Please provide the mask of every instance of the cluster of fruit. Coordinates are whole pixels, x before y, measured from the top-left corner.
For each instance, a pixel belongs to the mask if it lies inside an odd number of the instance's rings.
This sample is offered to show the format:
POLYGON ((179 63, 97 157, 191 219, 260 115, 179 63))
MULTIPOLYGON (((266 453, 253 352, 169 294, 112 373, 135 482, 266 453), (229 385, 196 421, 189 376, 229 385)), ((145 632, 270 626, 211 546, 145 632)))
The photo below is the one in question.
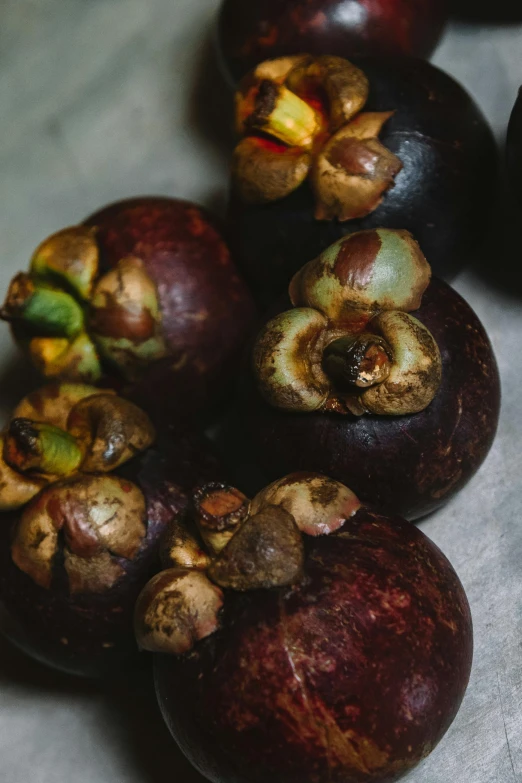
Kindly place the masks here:
MULTIPOLYGON (((214 783, 264 783, 271 776, 283 783, 390 781, 398 778, 434 749, 455 716, 467 686, 472 660, 472 620, 463 587, 445 556, 412 522, 438 509, 466 484, 485 459, 496 433, 501 387, 492 348, 477 315, 447 282, 477 253, 497 173, 496 143, 480 110, 458 82, 425 61, 441 33, 447 11, 439 0, 310 0, 224 0, 216 36, 223 70, 234 85, 238 142, 232 158, 232 184, 225 228, 197 205, 168 198, 143 197, 117 203, 46 239, 10 285, 1 312, 19 346, 47 381, 19 403, 0 437, 0 614, 2 630, 19 648, 48 665, 82 676, 104 676, 153 652, 160 708, 178 744, 197 768, 214 783), (252 469, 248 497, 232 485, 246 464, 252 469), (216 420, 223 423, 216 448, 199 431, 216 420)), ((521 101, 511 119, 508 150, 515 185, 522 162, 521 101)))

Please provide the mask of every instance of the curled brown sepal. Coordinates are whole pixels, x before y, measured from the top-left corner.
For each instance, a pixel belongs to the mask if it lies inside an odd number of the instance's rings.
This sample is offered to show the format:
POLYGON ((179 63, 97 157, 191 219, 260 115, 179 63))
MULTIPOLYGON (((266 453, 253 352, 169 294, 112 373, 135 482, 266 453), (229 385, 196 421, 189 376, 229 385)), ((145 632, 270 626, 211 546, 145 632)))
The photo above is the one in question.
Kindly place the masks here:
POLYGON ((413 311, 419 307, 431 277, 431 269, 417 242, 407 230, 378 228, 354 233, 339 240, 310 262, 294 275, 289 287, 289 293, 293 305, 297 307, 310 307, 316 309, 337 325, 350 327, 350 331, 360 331, 372 316, 383 310, 413 311))
MULTIPOLYGON (((29 419, 35 422, 43 422, 54 425, 66 430, 69 415, 73 407, 82 400, 88 397, 100 394, 100 389, 94 386, 79 383, 51 382, 30 393, 20 401, 14 410, 11 419, 22 418, 29 419)), ((115 392, 107 389, 102 394, 115 394, 115 392)))
POLYGON ((42 476, 27 476, 12 468, 5 460, 3 455, 4 451, 4 434, 0 434, 0 511, 9 511, 17 509, 29 502, 47 483, 47 479, 42 476))
POLYGON ((222 587, 242 591, 288 586, 297 582, 302 578, 304 563, 304 546, 300 531, 293 516, 281 507, 274 505, 266 505, 257 513, 249 517, 242 525, 224 549, 213 561, 208 571, 210 579, 222 587))
POLYGON ((211 482, 196 489, 193 494, 192 501, 195 521, 204 542, 213 554, 218 554, 225 547, 248 516, 250 501, 243 493, 227 484, 219 482, 211 482))
POLYGON ((308 412, 322 409, 327 402, 330 390, 330 382, 322 367, 321 362, 328 322, 326 318, 316 310, 309 308, 296 308, 280 314, 267 323, 258 336, 253 351, 252 362, 260 393, 272 406, 291 411, 308 412))
MULTIPOLYGON (((428 329, 410 314, 397 310, 385 311, 373 316, 371 310, 347 311, 336 325, 314 308, 296 307, 277 316, 266 324, 258 337, 253 349, 253 370, 261 396, 272 406, 292 412, 322 411, 358 415, 369 413, 384 415, 404 415, 418 413, 429 405, 441 384, 442 363, 438 346, 428 329)), ((328 290, 335 290, 326 278, 325 288, 314 291, 328 304, 328 290)))
POLYGON ((384 195, 394 184, 395 177, 402 168, 402 162, 378 140, 378 136, 385 122, 392 116, 394 112, 361 113, 347 125, 340 129, 326 144, 318 155, 314 165, 311 180, 316 199, 315 219, 320 220, 334 220, 344 221, 363 217, 374 211, 380 204, 384 195))
POLYGON ((253 136, 247 136, 239 142, 234 151, 232 162, 232 175, 235 186, 241 198, 248 203, 266 203, 284 198, 296 189, 306 178, 310 170, 312 158, 309 152, 298 147, 286 147, 266 139, 253 136))
POLYGON ((66 228, 52 235, 43 241, 32 256, 30 270, 33 277, 62 285, 71 290, 82 299, 87 300, 92 290, 93 283, 98 272, 99 258, 99 253, 94 229, 80 225, 66 228))
POLYGON ((211 563, 211 559, 205 550, 204 546, 197 532, 190 523, 187 515, 180 514, 170 521, 162 537, 160 547, 160 558, 164 568, 180 568, 195 569, 205 571, 211 563))
POLYGON ((359 398, 363 412, 385 415, 404 415, 417 413, 425 409, 432 401, 440 385, 442 374, 442 362, 439 349, 429 330, 419 321, 411 315, 403 312, 386 312, 375 317, 371 322, 371 329, 386 340, 393 357, 388 377, 384 381, 365 390, 359 398))
POLYGON ((97 346, 106 359, 113 363, 127 379, 133 380, 145 364, 164 357, 167 350, 162 333, 161 312, 156 286, 149 276, 141 259, 131 256, 122 259, 96 283, 91 301, 90 332, 97 346))
POLYGON ((274 482, 257 494, 251 502, 251 512, 254 516, 268 506, 277 506, 291 514, 301 532, 311 536, 328 535, 342 527, 361 507, 361 502, 350 489, 341 483, 321 474, 306 472, 296 472, 274 482))
POLYGON ((197 641, 203 639, 217 630, 219 626, 219 612, 223 605, 223 592, 200 571, 180 568, 171 568, 160 573, 150 580, 141 593, 135 606, 135 635, 140 648, 153 652, 181 655, 191 650, 197 641))
POLYGON ((67 422, 67 430, 76 440, 84 455, 81 465, 82 472, 111 471, 151 445, 155 438, 155 430, 148 416, 138 407, 129 401, 111 393, 104 392, 88 396, 76 403, 70 411, 67 422))
POLYGON ((146 508, 144 495, 136 485, 119 477, 101 475, 97 476, 78 476, 58 482, 47 487, 25 508, 14 531, 11 551, 13 562, 39 586, 49 589, 62 561, 71 594, 105 592, 118 582, 125 572, 122 560, 132 560, 138 553, 146 533, 146 508))

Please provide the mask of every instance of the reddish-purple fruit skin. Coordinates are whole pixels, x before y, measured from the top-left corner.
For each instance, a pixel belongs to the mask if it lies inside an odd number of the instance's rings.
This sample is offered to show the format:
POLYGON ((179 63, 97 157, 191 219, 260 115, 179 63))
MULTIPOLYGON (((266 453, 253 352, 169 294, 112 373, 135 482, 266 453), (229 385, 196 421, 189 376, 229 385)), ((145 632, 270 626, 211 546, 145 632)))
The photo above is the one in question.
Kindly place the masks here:
POLYGON ((510 117, 507 134, 506 149, 507 171, 511 186, 519 201, 522 202, 522 86, 519 92, 510 117))
POLYGON ((185 428, 197 412, 214 405, 224 394, 254 313, 251 296, 237 273, 228 249, 213 220, 205 210, 191 203, 170 198, 144 197, 115 203, 90 216, 85 223, 98 229, 96 235, 101 254, 102 271, 112 268, 123 256, 134 255, 141 259, 149 276, 156 284, 163 316, 162 325, 169 356, 151 364, 130 391, 130 396, 161 425, 168 423, 185 428))
POLYGON ((410 55, 428 58, 439 41, 447 16, 446 0, 247 0, 224 0, 218 17, 217 46, 223 69, 230 80, 235 83, 260 62, 267 59, 304 52, 320 55, 336 55, 349 58, 364 55, 410 55))
MULTIPOLYGON (((388 416, 366 415, 360 417, 321 413, 305 414, 284 412, 269 406, 260 396, 251 372, 245 372, 239 398, 238 432, 242 433, 245 452, 254 459, 264 475, 263 481, 276 479, 291 471, 318 471, 345 483, 360 497, 391 513, 396 513, 409 519, 419 519, 444 504, 466 484, 483 462, 491 446, 497 427, 500 403, 500 381, 496 361, 486 332, 472 309, 448 284, 433 278, 418 310, 413 313, 430 331, 438 344, 442 358, 442 383, 434 399, 424 411, 410 416, 388 416)), ((286 301, 280 310, 289 308, 286 301)))
POLYGON ((380 516, 364 507, 337 534, 309 540, 304 581, 294 588, 227 596, 222 629, 197 646, 185 657, 155 656, 156 688, 163 715, 176 741, 192 763, 214 783, 352 783, 394 781, 435 747, 455 717, 466 689, 472 661, 472 623, 466 596, 455 572, 440 550, 418 529, 401 519, 380 516), (366 748, 366 762, 355 773, 350 761, 366 748))
POLYGON ((39 586, 13 563, 10 556, 10 538, 15 516, 10 514, 10 524, 5 517, 0 526, 0 631, 30 656, 50 666, 79 676, 98 677, 113 674, 123 667, 135 665, 138 653, 133 627, 133 616, 136 599, 149 578, 159 570, 158 551, 160 537, 172 516, 182 512, 189 505, 188 494, 197 483, 219 477, 220 471, 204 440, 190 435, 173 442, 165 440, 159 448, 153 447, 115 472, 136 483, 145 494, 147 511, 147 534, 137 555, 132 561, 118 560, 127 574, 113 588, 99 594, 70 595, 62 568, 56 566, 54 583, 49 590, 39 586))
POLYGON ((343 236, 357 231, 382 227, 410 230, 437 276, 450 280, 467 264, 475 263, 483 247, 483 230, 492 210, 497 164, 496 145, 490 128, 480 109, 462 86, 446 73, 427 62, 413 58, 369 57, 354 62, 368 76, 371 94, 363 111, 379 112, 396 110, 379 135, 380 141, 401 160, 403 167, 378 207, 366 217, 345 221, 319 221, 314 218, 315 198, 307 180, 286 198, 266 204, 252 205, 244 203, 232 188, 228 218, 234 256, 257 299, 269 307, 286 290, 291 278, 301 267, 343 236))

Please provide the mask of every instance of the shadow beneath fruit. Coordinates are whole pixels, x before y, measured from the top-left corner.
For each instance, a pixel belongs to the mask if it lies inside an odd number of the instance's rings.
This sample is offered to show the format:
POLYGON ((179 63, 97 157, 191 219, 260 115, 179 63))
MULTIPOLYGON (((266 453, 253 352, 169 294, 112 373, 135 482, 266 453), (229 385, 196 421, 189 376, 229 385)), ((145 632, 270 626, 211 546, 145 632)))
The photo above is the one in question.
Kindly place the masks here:
POLYGON ((518 0, 453 0, 450 4, 450 9, 453 16, 466 21, 483 23, 504 24, 515 24, 522 21, 522 3, 518 0))
POLYGON ((11 692, 16 698, 33 698, 35 710, 49 698, 69 701, 80 711, 84 705, 97 704, 101 715, 96 723, 100 731, 99 743, 104 745, 111 753, 124 759, 124 766, 133 770, 132 780, 144 783, 163 783, 170 778, 188 783, 203 783, 204 779, 187 761, 172 739, 162 718, 156 701, 149 659, 141 667, 113 680, 87 680, 61 673, 38 663, 18 650, 0 635, 0 692, 5 695, 11 692))
POLYGON ((106 695, 107 725, 112 726, 113 734, 110 740, 118 743, 135 773, 133 778, 148 783, 163 783, 167 780, 178 780, 184 783, 204 783, 204 778, 190 765, 174 742, 162 718, 155 696, 152 672, 148 669, 131 675, 132 679, 118 683, 109 689, 106 695))
POLYGON ((99 685, 91 681, 82 679, 51 669, 27 656, 8 641, 0 635, 0 690, 7 689, 11 687, 21 688, 25 691, 32 691, 36 697, 49 692, 57 695, 78 694, 91 694, 99 685))
POLYGON ((7 356, 0 369, 0 393, 1 397, 0 412, 0 421, 3 422, 20 400, 32 390, 38 387, 42 382, 40 376, 25 358, 19 352, 13 352, 11 356, 7 356))
POLYGON ((522 297, 522 279, 520 273, 521 243, 520 234, 520 224, 522 220, 522 204, 518 202, 513 194, 504 173, 497 186, 496 196, 489 228, 486 233, 483 250, 473 267, 473 272, 479 276, 486 284, 509 296, 522 297))
POLYGON ((226 83, 219 66, 213 40, 213 31, 209 30, 203 40, 190 89, 189 117, 191 125, 204 141, 212 146, 216 152, 227 157, 233 149, 235 143, 234 122, 234 96, 233 92, 226 83))

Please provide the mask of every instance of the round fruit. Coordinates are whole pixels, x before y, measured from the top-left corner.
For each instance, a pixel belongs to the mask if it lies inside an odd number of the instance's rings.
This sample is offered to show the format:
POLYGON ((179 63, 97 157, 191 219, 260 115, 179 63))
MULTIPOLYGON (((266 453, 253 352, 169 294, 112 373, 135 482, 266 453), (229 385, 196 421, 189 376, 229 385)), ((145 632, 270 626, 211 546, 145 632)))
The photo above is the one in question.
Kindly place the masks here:
POLYGON ((343 235, 378 226, 411 230, 438 276, 450 279, 466 264, 475 259, 483 240, 483 228, 492 206, 496 172, 496 147, 490 128, 468 93, 447 74, 426 62, 410 58, 377 57, 356 61, 357 67, 340 58, 301 56, 265 62, 243 81, 237 96, 237 125, 242 138, 236 148, 232 165, 232 189, 228 216, 230 233, 238 262, 261 302, 269 304, 284 291, 293 273, 343 235))
POLYGON ((447 283, 429 277, 429 268, 418 246, 407 232, 382 229, 357 233, 339 241, 297 274, 289 287, 294 310, 285 302, 259 333, 253 352, 252 366, 244 372, 234 425, 240 437, 240 447, 270 481, 292 470, 318 471, 348 483, 362 499, 411 519, 418 519, 444 504, 467 483, 485 459, 495 435, 499 416, 500 384, 495 358, 484 328, 469 305, 447 283))
POLYGON ((218 18, 217 47, 224 71, 229 79, 235 83, 263 60, 306 52, 318 55, 337 55, 343 57, 380 54, 409 55, 428 58, 439 41, 447 16, 446 2, 442 0, 333 0, 251 0, 247 3, 240 0, 224 0, 218 18))
POLYGON ((216 403, 222 395, 253 314, 251 297, 237 274, 226 245, 210 216, 196 205, 174 199, 145 197, 116 203, 89 217, 83 225, 66 229, 46 239, 34 253, 29 274, 19 274, 12 282, 1 316, 11 322, 15 336, 45 377, 87 382, 104 380, 118 386, 149 412, 158 425, 187 426, 194 414, 216 403))
POLYGON ((214 783, 263 783, 270 778, 286 783, 371 783, 397 780, 435 748, 457 713, 468 682, 472 656, 472 626, 466 595, 448 560, 422 532, 400 518, 383 516, 362 505, 348 488, 322 475, 292 474, 266 488, 251 502, 250 513, 207 571, 168 569, 147 586, 137 605, 137 636, 147 648, 164 654, 155 656, 156 690, 162 713, 177 743, 197 769, 214 783))
POLYGON ((135 661, 138 652, 132 629, 134 605, 139 592, 159 566, 159 540, 169 521, 186 511, 189 491, 199 481, 216 475, 217 468, 204 443, 191 436, 153 444, 154 432, 148 417, 133 404, 100 390, 79 384, 52 384, 28 396, 18 407, 2 438, 2 456, 0 460, 0 506, 5 512, 0 529, 0 626, 3 633, 29 655, 51 666, 82 676, 103 676, 135 661))

